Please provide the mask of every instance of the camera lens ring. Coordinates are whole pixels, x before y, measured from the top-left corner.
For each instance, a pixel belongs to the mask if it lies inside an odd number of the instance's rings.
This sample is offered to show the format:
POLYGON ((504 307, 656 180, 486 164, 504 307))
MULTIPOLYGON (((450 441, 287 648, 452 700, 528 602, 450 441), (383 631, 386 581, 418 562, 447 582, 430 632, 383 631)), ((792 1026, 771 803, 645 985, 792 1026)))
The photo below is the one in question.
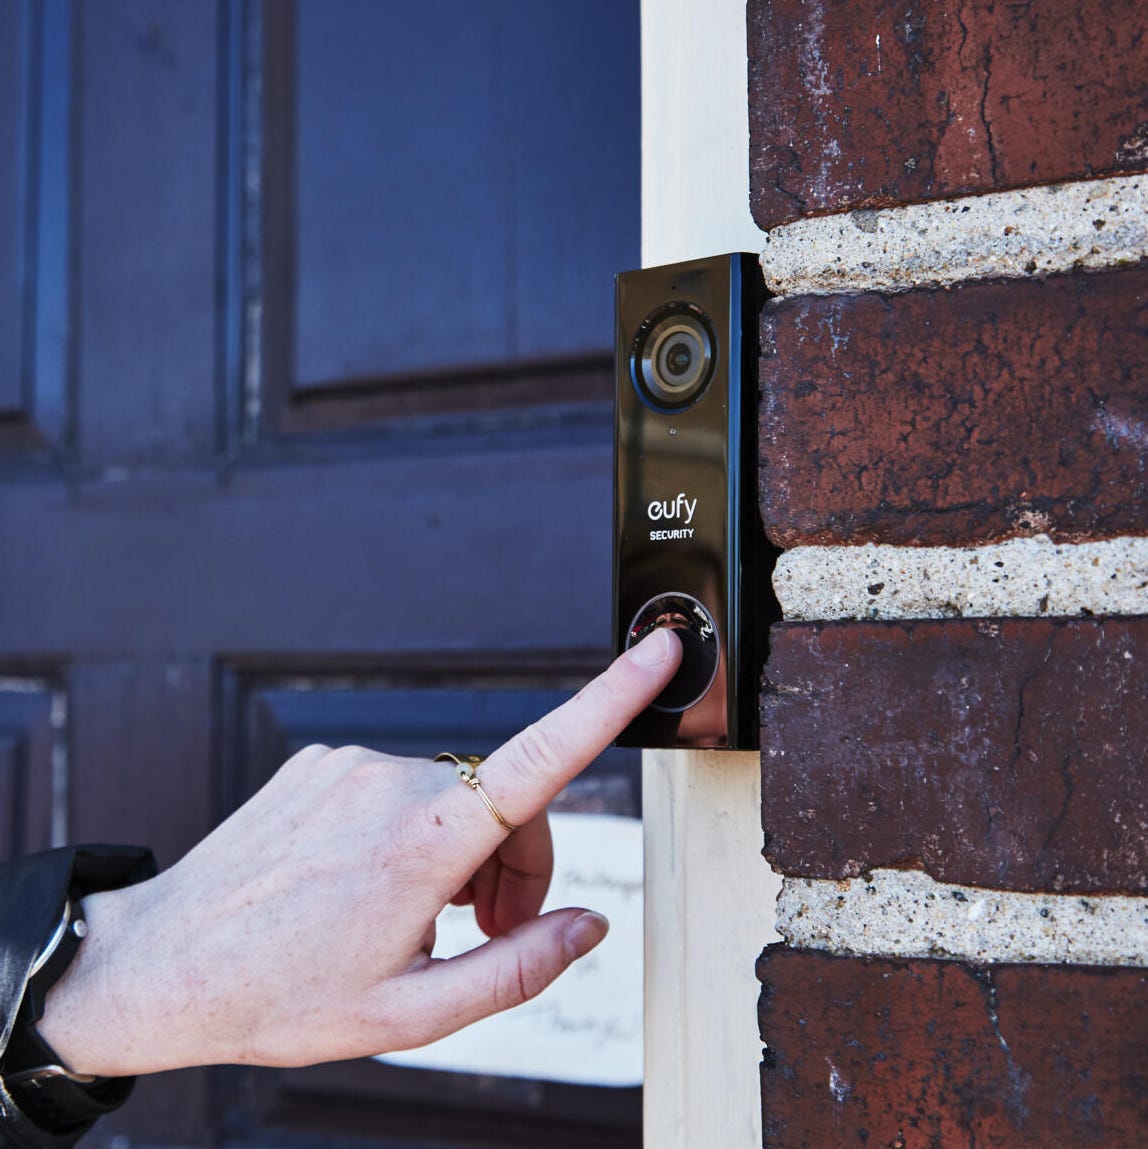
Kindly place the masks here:
POLYGON ((676 631, 683 646, 682 662, 670 682, 650 705, 651 709, 666 713, 681 713, 698 704, 708 693, 716 678, 720 661, 720 642, 716 623, 710 611, 700 600, 685 592, 671 591, 655 595, 646 601, 635 614, 626 633, 625 648, 629 649, 655 629, 663 626, 676 631))
POLYGON ((666 411, 682 410, 696 402, 712 379, 716 358, 716 343, 708 317, 699 306, 686 302, 676 302, 664 305, 651 312, 638 328, 631 346, 630 363, 632 382, 645 401, 656 409, 666 411))

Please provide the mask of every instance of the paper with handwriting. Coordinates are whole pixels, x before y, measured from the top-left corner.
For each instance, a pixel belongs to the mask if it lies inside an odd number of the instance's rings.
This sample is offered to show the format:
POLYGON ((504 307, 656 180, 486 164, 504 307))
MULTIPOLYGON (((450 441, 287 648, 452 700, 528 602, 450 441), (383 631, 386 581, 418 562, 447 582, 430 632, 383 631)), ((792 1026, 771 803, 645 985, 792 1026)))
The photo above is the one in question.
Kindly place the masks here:
MULTIPOLYGON (((639 819, 599 814, 560 813, 550 815, 556 856, 554 880, 544 909, 573 905, 599 910, 610 919, 611 930, 599 947, 568 970, 540 996, 514 1010, 494 1016, 425 1048, 384 1055, 380 1060, 404 1066, 613 1086, 634 1086, 642 1081, 642 968, 643 964, 642 829, 639 819)), ((435 956, 444 957, 466 951, 485 941, 469 908, 448 907, 438 920, 435 956)))

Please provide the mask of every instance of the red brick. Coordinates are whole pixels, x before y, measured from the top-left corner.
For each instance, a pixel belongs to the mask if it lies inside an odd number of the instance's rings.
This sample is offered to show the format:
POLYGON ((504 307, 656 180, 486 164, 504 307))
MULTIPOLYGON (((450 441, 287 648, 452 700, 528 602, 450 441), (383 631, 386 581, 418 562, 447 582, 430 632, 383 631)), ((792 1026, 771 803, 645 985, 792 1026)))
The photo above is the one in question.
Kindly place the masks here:
POLYGON ((780 624, 772 628, 762 707, 762 812, 768 860, 786 874, 838 879, 878 867, 919 866, 939 880, 1011 890, 1148 893, 1148 617, 1098 620, 958 620, 876 623, 780 624))
POLYGON ((778 545, 876 542, 955 545, 1041 532, 1066 542, 1148 532, 1148 376, 1148 267, 1091 274, 1080 273, 1024 282, 984 282, 901 294, 804 297, 782 300, 765 310, 761 326, 760 507, 766 530, 778 545))
POLYGON ((769 946, 757 967, 764 984, 759 1013, 762 1038, 768 1045, 762 1069, 763 1144, 768 1149, 1040 1149, 1089 1146, 1099 1149, 1142 1149, 1148 1136, 1148 971, 1049 966, 1000 966, 974 969, 959 963, 854 959, 769 946))
POLYGON ((888 3, 883 0, 752 0, 748 6, 752 209, 762 228, 810 214, 944 197, 1146 169, 1148 162, 1148 10, 1141 0, 1046 0, 1038 5, 975 0, 957 5, 888 3))

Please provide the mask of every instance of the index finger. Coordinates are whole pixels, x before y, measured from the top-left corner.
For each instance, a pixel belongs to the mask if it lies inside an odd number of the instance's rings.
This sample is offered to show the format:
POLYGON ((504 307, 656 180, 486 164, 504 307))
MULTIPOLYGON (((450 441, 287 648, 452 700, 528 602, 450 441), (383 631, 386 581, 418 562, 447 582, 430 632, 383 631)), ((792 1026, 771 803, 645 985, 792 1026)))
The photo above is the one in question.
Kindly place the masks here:
MULTIPOLYGON (((486 759, 478 773, 484 791, 512 825, 522 825, 541 812, 555 795, 613 741, 637 714, 646 708, 669 682, 681 660, 681 643, 671 630, 658 629, 625 653, 572 698, 518 734, 486 759)), ((506 834, 466 785, 447 788, 434 799, 434 816, 457 826, 481 824, 484 831, 481 835, 471 830, 465 836, 485 856, 506 834)))

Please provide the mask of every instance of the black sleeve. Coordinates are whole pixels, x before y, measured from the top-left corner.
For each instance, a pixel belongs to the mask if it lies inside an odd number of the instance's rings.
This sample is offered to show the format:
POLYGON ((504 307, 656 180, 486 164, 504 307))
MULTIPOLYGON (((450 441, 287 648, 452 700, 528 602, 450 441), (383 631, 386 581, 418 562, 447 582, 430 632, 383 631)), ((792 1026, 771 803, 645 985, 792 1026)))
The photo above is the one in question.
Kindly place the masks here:
MULTIPOLYGON (((33 1118, 19 1107, 3 1078, 3 1057, 17 1019, 34 963, 58 924, 68 898, 80 898, 94 892, 118 888, 144 880, 157 872, 152 852, 144 848, 88 845, 51 850, 0 866, 0 1144, 25 1149, 69 1149, 94 1122, 95 1118, 55 1121, 33 1118)), ((134 1079, 116 1079, 94 1089, 100 1108, 111 1108, 127 1099, 134 1079)))

